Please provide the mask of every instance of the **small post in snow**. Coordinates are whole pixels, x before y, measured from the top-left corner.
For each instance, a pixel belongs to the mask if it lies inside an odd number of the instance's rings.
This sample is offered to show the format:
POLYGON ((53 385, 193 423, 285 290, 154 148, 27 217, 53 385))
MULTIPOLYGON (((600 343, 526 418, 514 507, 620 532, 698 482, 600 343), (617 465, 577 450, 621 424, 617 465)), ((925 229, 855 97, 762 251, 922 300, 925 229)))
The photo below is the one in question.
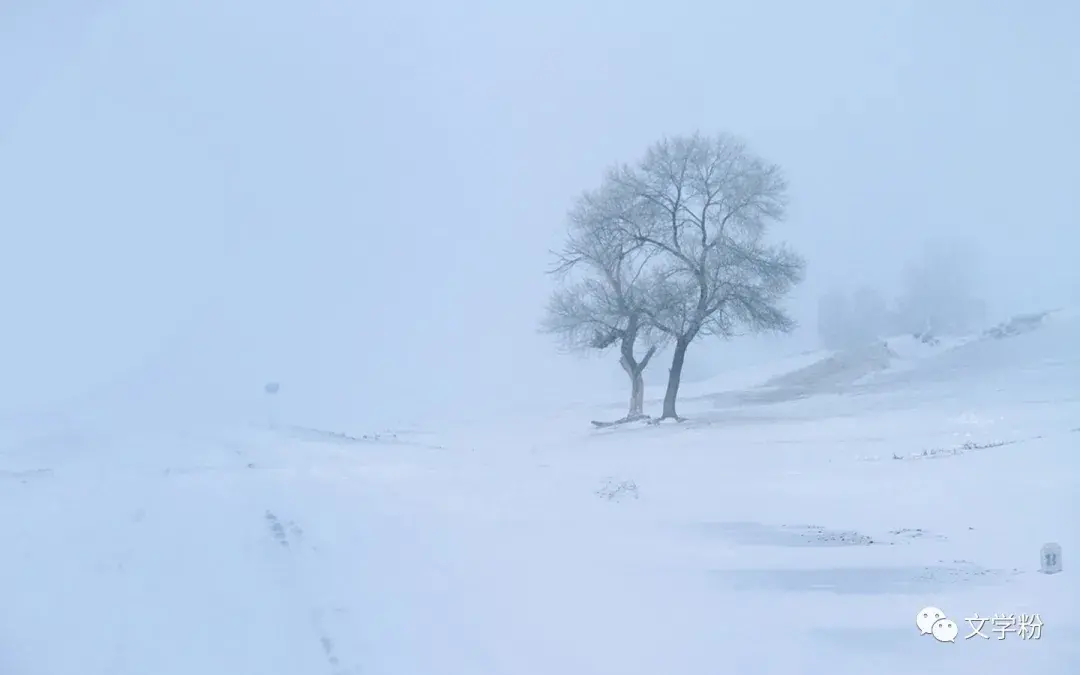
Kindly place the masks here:
POLYGON ((267 407, 268 427, 273 430, 277 428, 277 396, 280 386, 278 382, 270 382, 265 385, 264 389, 267 399, 267 407))
POLYGON ((1041 567, 1040 571, 1045 574, 1054 574, 1062 571, 1062 561, 1061 546, 1056 543, 1047 543, 1042 546, 1041 551, 1041 567))

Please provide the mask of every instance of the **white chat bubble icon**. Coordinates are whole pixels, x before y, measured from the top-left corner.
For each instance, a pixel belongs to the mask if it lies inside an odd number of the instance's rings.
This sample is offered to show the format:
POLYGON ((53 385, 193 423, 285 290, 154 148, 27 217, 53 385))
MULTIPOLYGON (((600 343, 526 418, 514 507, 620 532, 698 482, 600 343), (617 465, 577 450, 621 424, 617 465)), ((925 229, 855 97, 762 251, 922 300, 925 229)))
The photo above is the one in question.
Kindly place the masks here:
POLYGON ((938 608, 932 607, 926 607, 919 612, 916 617, 916 623, 921 635, 931 634, 934 625, 938 620, 946 618, 944 612, 938 608))
POLYGON ((931 633, 936 640, 940 642, 955 642, 958 633, 958 629, 954 621, 947 618, 940 618, 932 625, 931 633))

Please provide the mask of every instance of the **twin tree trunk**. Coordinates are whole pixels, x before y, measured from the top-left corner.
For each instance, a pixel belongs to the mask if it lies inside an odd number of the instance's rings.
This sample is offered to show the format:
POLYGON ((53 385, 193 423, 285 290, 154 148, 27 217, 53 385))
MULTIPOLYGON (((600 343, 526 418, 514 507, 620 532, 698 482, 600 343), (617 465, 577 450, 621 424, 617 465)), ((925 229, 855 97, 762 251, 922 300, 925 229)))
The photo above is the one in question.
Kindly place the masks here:
MULTIPOLYGON (((621 347, 622 353, 620 363, 631 381, 631 393, 627 421, 644 417, 644 386, 643 373, 657 348, 651 346, 640 362, 635 359, 633 351, 634 343, 630 340, 623 340, 621 347)), ((686 353, 691 339, 676 339, 663 406, 662 419, 679 419, 676 410, 676 405, 686 353)))

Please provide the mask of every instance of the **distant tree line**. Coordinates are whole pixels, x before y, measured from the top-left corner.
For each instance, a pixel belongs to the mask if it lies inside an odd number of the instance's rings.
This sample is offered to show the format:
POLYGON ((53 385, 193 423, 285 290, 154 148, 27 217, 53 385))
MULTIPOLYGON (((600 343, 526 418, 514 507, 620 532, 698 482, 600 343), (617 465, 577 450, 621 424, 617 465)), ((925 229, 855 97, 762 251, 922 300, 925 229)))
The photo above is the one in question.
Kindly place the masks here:
POLYGON ((900 293, 890 300, 875 288, 862 287, 850 292, 834 290, 821 297, 818 306, 817 326, 819 338, 823 346, 830 349, 843 349, 863 346, 886 337, 904 334, 913 335, 925 341, 933 341, 940 337, 966 333, 985 317, 985 305, 975 294, 975 267, 974 252, 961 242, 936 241, 927 244, 918 257, 905 268, 900 293))

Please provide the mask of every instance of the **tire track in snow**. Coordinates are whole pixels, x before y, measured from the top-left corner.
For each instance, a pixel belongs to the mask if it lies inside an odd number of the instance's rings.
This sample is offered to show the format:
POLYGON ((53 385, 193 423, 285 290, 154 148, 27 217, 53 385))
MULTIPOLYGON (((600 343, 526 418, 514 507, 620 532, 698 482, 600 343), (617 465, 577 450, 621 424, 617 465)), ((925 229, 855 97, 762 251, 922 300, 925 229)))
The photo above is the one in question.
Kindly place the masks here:
POLYGON ((554 672, 599 673, 597 669, 583 668, 553 653, 532 619, 525 615, 502 595, 502 574, 491 575, 491 566, 475 567, 477 551, 456 545, 457 536, 436 519, 401 502, 396 494, 379 494, 379 487, 344 477, 318 478, 307 472, 302 486, 290 478, 287 492, 281 484, 273 521, 263 514, 265 537, 280 565, 284 581, 298 597, 306 599, 309 620, 331 674, 398 675, 405 673, 437 673, 441 675, 493 675, 554 672), (303 528, 303 539, 290 535, 286 512, 303 528))
MULTIPOLYGON (((264 514, 264 519, 272 539, 283 549, 282 554, 287 557, 287 564, 294 589, 306 603, 315 605, 310 612, 311 626, 315 634, 323 657, 332 675, 353 675, 360 672, 358 667, 344 665, 338 654, 337 644, 326 624, 327 611, 314 601, 314 597, 306 586, 303 565, 295 558, 304 554, 305 545, 303 529, 293 521, 283 521, 272 511, 268 509, 264 514)), ((338 613, 344 611, 339 608, 338 613)))

